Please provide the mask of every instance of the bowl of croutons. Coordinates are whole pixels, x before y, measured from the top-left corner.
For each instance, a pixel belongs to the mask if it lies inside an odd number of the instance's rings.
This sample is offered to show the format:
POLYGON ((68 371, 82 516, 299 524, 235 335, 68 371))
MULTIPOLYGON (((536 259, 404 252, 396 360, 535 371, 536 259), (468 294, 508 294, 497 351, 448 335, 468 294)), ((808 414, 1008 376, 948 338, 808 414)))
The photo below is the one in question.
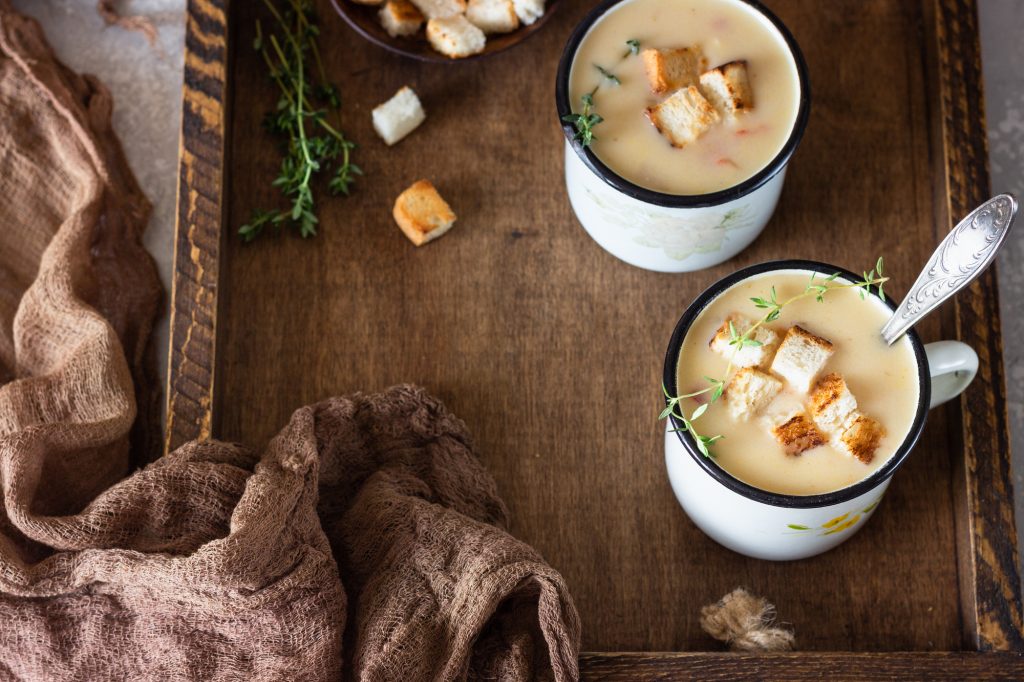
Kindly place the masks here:
POLYGON ((355 31, 368 40, 392 52, 418 60, 442 63, 488 56, 505 50, 521 42, 541 28, 551 14, 559 0, 331 0, 339 14, 355 31))

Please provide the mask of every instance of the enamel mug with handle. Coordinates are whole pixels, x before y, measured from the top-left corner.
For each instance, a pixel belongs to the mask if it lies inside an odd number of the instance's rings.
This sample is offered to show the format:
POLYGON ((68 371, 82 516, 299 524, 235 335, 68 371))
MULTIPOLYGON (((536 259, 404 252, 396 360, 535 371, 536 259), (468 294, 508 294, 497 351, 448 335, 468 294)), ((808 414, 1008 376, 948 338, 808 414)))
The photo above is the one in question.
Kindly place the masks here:
MULTIPOLYGON (((673 416, 665 437, 665 454, 668 476, 675 496, 693 522, 717 542, 743 555, 770 560, 793 560, 813 556, 837 546, 862 528, 877 508, 891 480, 917 442, 930 409, 957 397, 971 383, 978 369, 978 356, 969 346, 952 340, 923 344, 911 328, 896 342, 910 344, 916 363, 919 397, 914 419, 905 439, 887 462, 864 479, 848 487, 816 495, 790 495, 761 490, 731 475, 700 451, 688 432, 671 430, 683 427, 673 416)), ((665 358, 663 382, 670 395, 677 395, 677 370, 683 339, 702 310, 719 294, 747 278, 778 270, 802 270, 827 276, 838 271, 841 278, 856 281, 859 277, 838 267, 812 261, 776 261, 745 268, 717 282, 690 304, 675 327, 665 358)), ((895 312, 896 306, 888 299, 885 304, 895 312)))

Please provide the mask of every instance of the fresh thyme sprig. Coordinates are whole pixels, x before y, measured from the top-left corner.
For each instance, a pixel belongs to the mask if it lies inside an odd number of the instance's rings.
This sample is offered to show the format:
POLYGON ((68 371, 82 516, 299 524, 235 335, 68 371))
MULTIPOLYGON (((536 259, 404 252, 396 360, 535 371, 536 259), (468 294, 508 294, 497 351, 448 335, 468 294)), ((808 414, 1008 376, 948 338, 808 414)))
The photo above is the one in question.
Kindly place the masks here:
POLYGON ((605 79, 616 85, 621 85, 621 80, 613 73, 599 65, 595 64, 596 69, 598 70, 605 79))
MULTIPOLYGON (((575 129, 574 140, 578 142, 584 147, 590 146, 593 140, 597 138, 593 134, 593 127, 602 122, 603 118, 598 114, 593 112, 594 106, 593 98, 605 80, 617 85, 621 84, 621 80, 612 72, 599 65, 594 65, 603 77, 603 81, 596 86, 588 93, 581 96, 583 106, 580 112, 567 114, 561 117, 562 121, 573 124, 575 129)), ((636 39, 626 40, 627 50, 616 67, 629 57, 639 54, 640 48, 640 42, 636 39)))
POLYGON ((291 204, 287 209, 255 210, 249 222, 241 226, 239 233, 246 242, 253 240, 269 228, 277 230, 285 226, 297 228, 304 238, 316 235, 318 221, 312 183, 320 172, 333 169, 327 189, 333 195, 348 195, 356 176, 362 175, 362 170, 350 160, 355 145, 340 130, 340 117, 336 115, 335 125, 328 121, 328 113, 340 111, 341 102, 338 89, 328 81, 317 45, 319 31, 311 0, 288 0, 285 9, 279 9, 272 0, 263 0, 274 19, 277 31, 265 35, 260 21, 256 21, 256 36, 253 46, 261 55, 280 93, 275 111, 268 114, 264 121, 265 129, 282 138, 284 151, 279 175, 272 183, 291 204))
POLYGON ((582 96, 583 108, 581 112, 577 114, 569 114, 562 117, 563 121, 573 123, 576 131, 573 138, 585 147, 589 146, 594 138, 593 131, 593 127, 603 121, 602 117, 596 113, 592 113, 593 103, 593 93, 587 93, 582 96))
POLYGON ((700 435, 695 429, 692 422, 699 418, 707 410, 711 403, 715 402, 722 394, 725 386, 723 381, 705 377, 712 384, 710 388, 684 395, 673 397, 668 393, 667 389, 663 384, 663 390, 666 400, 666 407, 659 417, 659 421, 674 415, 683 425, 682 429, 669 429, 673 432, 689 431, 694 438, 700 452, 706 457, 713 458, 710 448, 712 444, 721 439, 723 435, 717 435, 709 437, 700 435), (703 403, 697 406, 690 416, 686 418, 681 404, 684 399, 698 396, 713 390, 712 396, 707 403, 703 403))
POLYGON ((768 310, 762 317, 742 333, 738 332, 732 321, 727 321, 730 336, 729 345, 733 347, 723 378, 704 377, 711 384, 706 388, 687 394, 672 397, 663 384, 666 406, 659 416, 659 421, 673 416, 684 426, 671 431, 688 431, 693 436, 699 450, 705 457, 714 458, 709 446, 724 437, 722 435, 702 436, 695 430, 693 423, 714 403, 722 396, 733 369, 737 352, 746 347, 758 347, 763 344, 754 338, 755 332, 763 325, 779 319, 785 306, 811 296, 818 302, 824 302, 825 295, 831 290, 857 288, 863 300, 874 286, 879 296, 884 302, 885 296, 883 288, 888 279, 883 273, 883 258, 879 257, 872 271, 864 271, 862 280, 854 282, 835 283, 841 273, 836 272, 823 279, 818 280, 818 273, 812 273, 810 280, 802 292, 783 301, 778 301, 776 289, 772 286, 767 296, 750 298, 756 309, 768 310), (687 418, 682 406, 683 400, 696 397, 711 393, 707 402, 700 404, 687 418))

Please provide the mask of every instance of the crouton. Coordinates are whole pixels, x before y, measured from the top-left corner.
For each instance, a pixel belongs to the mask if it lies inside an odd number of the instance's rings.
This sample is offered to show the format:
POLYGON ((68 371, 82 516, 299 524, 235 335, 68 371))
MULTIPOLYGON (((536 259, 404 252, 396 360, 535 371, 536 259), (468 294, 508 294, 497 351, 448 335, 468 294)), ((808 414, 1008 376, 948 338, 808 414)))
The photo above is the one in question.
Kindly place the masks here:
POLYGON ((545 0, 513 0, 513 4, 515 12, 519 20, 525 25, 531 25, 542 16, 545 10, 545 0))
POLYGON ((798 326, 793 326, 788 331, 780 345, 771 365, 771 371, 783 377, 798 391, 807 392, 815 378, 834 351, 833 343, 813 334, 798 326))
POLYGON ((730 343, 732 336, 730 328, 730 322, 737 335, 743 335, 754 324, 750 320, 740 315, 735 314, 728 316, 719 328, 709 344, 712 350, 728 359, 732 358, 732 364, 737 367, 763 367, 772 356, 772 352, 778 339, 777 333, 764 326, 760 326, 754 331, 752 339, 757 345, 747 345, 738 349, 730 343))
POLYGON ((699 80, 701 92, 712 104, 718 113, 724 118, 734 117, 741 113, 752 109, 754 105, 752 92, 748 79, 746 62, 741 60, 727 63, 717 67, 700 75, 699 80))
POLYGON ((380 137, 390 146, 395 144, 409 134, 425 120, 425 113, 417 96, 413 90, 407 86, 401 88, 395 95, 386 102, 373 109, 372 114, 373 127, 380 137))
POLYGON ((465 12, 466 8, 466 0, 410 0, 427 19, 441 19, 459 15, 465 12))
POLYGON ((730 414, 735 420, 746 421, 760 413, 774 398, 783 387, 782 382, 768 374, 752 367, 747 367, 738 371, 726 387, 723 397, 730 414))
POLYGON ((674 147, 683 148, 703 135, 720 117, 710 103, 705 99, 696 86, 690 86, 679 90, 662 102, 646 109, 647 117, 662 135, 666 137, 674 147))
POLYGON ((857 402, 842 376, 834 372, 823 377, 818 381, 810 395, 810 406, 809 411, 817 426, 825 432, 837 435, 843 431, 851 416, 857 410, 857 402))
POLYGON ((452 58, 461 58, 482 52, 486 43, 485 35, 482 30, 470 22, 462 14, 445 18, 432 18, 427 22, 426 35, 434 49, 452 58))
POLYGON ((859 412, 855 412, 851 417, 845 429, 835 443, 839 449, 866 464, 872 461, 885 433, 884 428, 875 420, 859 412))
POLYGON ((401 193, 395 202, 393 210, 394 219, 405 234, 416 246, 420 246, 441 236, 448 231, 456 220, 456 216, 429 180, 420 180, 401 193))
POLYGON ((699 47, 689 47, 663 50, 657 49, 644 49, 640 54, 652 93, 660 95, 690 86, 698 84, 701 72, 706 68, 707 63, 699 47))
POLYGON ((787 455, 799 455, 807 450, 824 445, 829 441, 802 409, 798 409, 776 416, 770 430, 773 436, 782 446, 787 455))
POLYGON ((378 15, 381 24, 385 30, 391 37, 410 36, 416 34, 422 26, 425 20, 424 15, 408 0, 387 0, 378 15))
POLYGON ((466 12, 466 18, 486 34, 511 32, 519 27, 519 20, 516 14, 512 0, 469 0, 466 12))

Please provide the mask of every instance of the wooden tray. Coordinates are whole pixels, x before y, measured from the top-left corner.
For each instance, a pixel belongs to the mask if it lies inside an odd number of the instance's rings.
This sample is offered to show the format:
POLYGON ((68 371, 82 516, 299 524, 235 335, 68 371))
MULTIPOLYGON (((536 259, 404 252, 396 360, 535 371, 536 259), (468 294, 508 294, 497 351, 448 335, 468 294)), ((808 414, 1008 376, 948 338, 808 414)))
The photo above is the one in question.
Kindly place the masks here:
POLYGON ((939 410, 869 526, 828 555, 789 564, 750 560, 716 545, 689 522, 671 494, 664 470, 658 376, 670 331, 687 301, 717 278, 743 265, 779 257, 807 257, 860 269, 884 253, 896 295, 903 293, 951 223, 988 195, 988 183, 976 12, 970 0, 776 0, 771 7, 793 31, 810 64, 813 101, 810 127, 790 169, 779 210, 763 236, 738 258, 716 269, 685 275, 656 274, 627 266, 602 251, 574 221, 562 182, 562 138, 553 101, 554 69, 565 39, 591 4, 566 0, 546 28, 520 48, 477 62, 433 66, 402 60, 358 38, 321 2, 324 58, 343 91, 345 128, 361 144, 356 161, 367 171, 353 197, 321 201, 322 234, 308 241, 288 235, 243 246, 235 233, 253 207, 273 205, 277 154, 259 122, 276 96, 254 51, 251 9, 225 0, 190 0, 169 381, 167 447, 210 436, 260 445, 285 424, 293 408, 327 397, 411 380, 436 393, 467 422, 513 516, 512 532, 537 548, 566 577, 582 618, 584 651, 582 660, 585 675, 613 679, 687 674, 707 678, 891 674, 954 679, 1024 675, 1022 625, 996 284, 992 270, 921 328, 923 339, 960 338, 979 351, 979 377, 960 401, 939 410), (796 628, 800 653, 769 656, 727 655, 698 628, 699 608, 740 584, 767 596, 796 628), (433 179, 461 217, 450 236, 414 250, 390 220, 390 204, 401 189, 420 177, 433 179), (369 110, 406 83, 421 93, 429 119, 412 137, 389 150, 372 133, 369 110))

